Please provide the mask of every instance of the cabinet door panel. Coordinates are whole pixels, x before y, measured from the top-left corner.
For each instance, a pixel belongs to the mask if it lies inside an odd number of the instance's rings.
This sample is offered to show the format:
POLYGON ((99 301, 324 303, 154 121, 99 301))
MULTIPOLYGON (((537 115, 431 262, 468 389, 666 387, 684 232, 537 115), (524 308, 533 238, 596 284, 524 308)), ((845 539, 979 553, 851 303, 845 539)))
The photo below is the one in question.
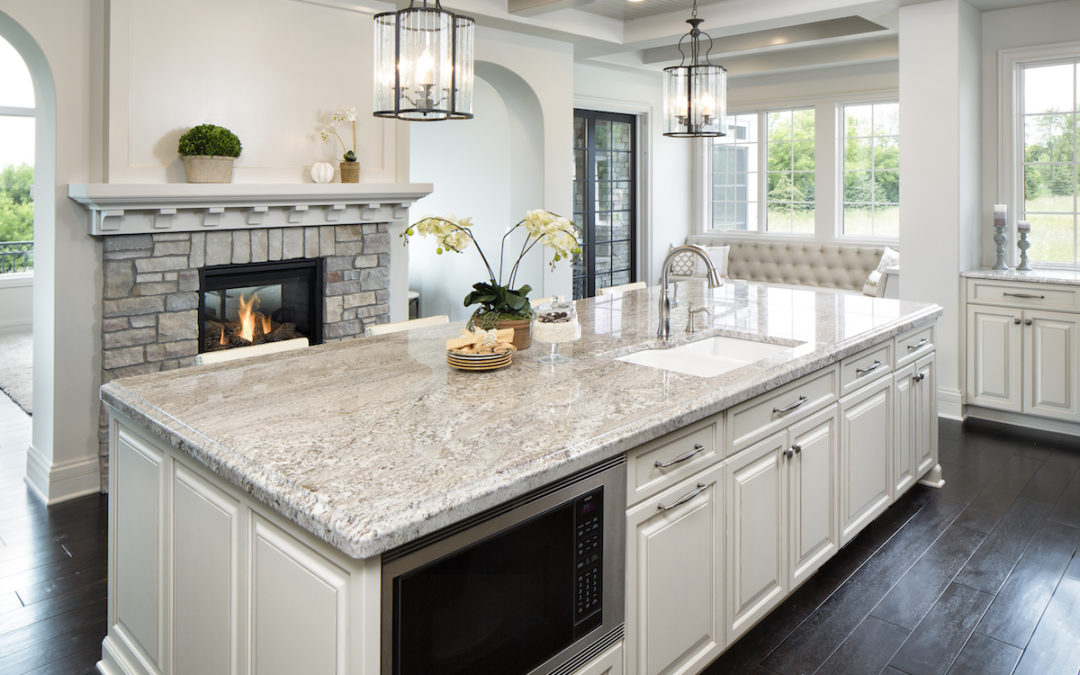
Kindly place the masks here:
POLYGON ((116 490, 111 507, 115 514, 115 532, 111 533, 113 545, 111 579, 122 579, 123 583, 116 583, 115 602, 110 602, 111 622, 110 631, 120 636, 137 657, 147 661, 150 670, 164 670, 167 662, 165 627, 165 592, 166 574, 163 555, 165 532, 164 511, 166 464, 164 455, 150 444, 121 428, 111 461, 115 464, 116 490))
POLYGON ((1031 321, 1031 325, 1025 325, 1025 352, 1024 365, 1031 370, 1025 376, 1026 391, 1024 412, 1042 416, 1080 422, 1080 406, 1076 400, 1080 383, 1080 364, 1077 359, 1080 348, 1080 317, 1053 312, 1025 311, 1024 315, 1025 321, 1031 321))
POLYGON ((891 447, 892 379, 886 378, 841 402, 841 496, 842 544, 848 541, 890 504, 890 469, 891 447))
POLYGON ((714 466, 628 511, 627 594, 627 672, 638 673, 696 672, 714 658, 723 649, 722 590, 722 466, 714 466), (677 502, 695 493, 693 497, 676 506, 677 502))
POLYGON ((917 361, 915 371, 919 381, 914 387, 912 409, 915 433, 913 447, 915 454, 916 477, 920 477, 938 464, 938 415, 936 401, 936 370, 935 355, 931 354, 917 361))
POLYGON ((791 428, 792 447, 798 450, 788 461, 789 468, 788 487, 790 499, 788 512, 791 580, 788 587, 793 588, 809 576, 838 549, 839 542, 837 474, 838 470, 838 407, 834 404, 825 411, 791 428))
POLYGON ((788 433, 784 431, 766 438, 732 458, 726 471, 727 513, 727 561, 729 642, 742 633, 774 607, 785 595, 786 524, 784 518, 785 484, 782 452, 787 448, 788 433))
POLYGON ((968 306, 967 329, 968 337, 967 378, 968 403, 987 407, 1020 412, 1022 403, 1021 358, 1021 326, 1016 323, 1020 316, 1020 311, 975 305, 968 306))
POLYGON ((916 440, 919 436, 918 421, 915 413, 916 403, 916 374, 914 365, 897 371, 894 377, 894 390, 895 402, 893 464, 894 499, 908 489, 916 480, 916 440))
POLYGON ((300 544, 268 522, 256 516, 252 518, 251 603, 251 659, 254 671, 260 674, 287 674, 304 673, 317 674, 344 673, 346 664, 346 574, 313 551, 300 544))
POLYGON ((239 544, 238 503, 190 471, 174 464, 173 493, 174 497, 173 518, 173 672, 178 674, 223 673, 238 672, 238 550, 239 544))

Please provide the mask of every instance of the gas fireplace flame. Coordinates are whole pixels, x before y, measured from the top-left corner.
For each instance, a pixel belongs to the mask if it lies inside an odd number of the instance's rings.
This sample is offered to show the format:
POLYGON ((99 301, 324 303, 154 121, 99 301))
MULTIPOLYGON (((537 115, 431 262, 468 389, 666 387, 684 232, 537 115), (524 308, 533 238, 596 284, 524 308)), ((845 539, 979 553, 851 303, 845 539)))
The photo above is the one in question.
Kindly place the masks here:
MULTIPOLYGON (((239 300, 239 309, 238 314, 240 325, 240 330, 238 336, 250 343, 254 343, 256 314, 252 309, 260 304, 259 296, 254 292, 250 300, 246 300, 242 293, 239 300)), ((264 329, 264 333, 270 332, 264 329)))

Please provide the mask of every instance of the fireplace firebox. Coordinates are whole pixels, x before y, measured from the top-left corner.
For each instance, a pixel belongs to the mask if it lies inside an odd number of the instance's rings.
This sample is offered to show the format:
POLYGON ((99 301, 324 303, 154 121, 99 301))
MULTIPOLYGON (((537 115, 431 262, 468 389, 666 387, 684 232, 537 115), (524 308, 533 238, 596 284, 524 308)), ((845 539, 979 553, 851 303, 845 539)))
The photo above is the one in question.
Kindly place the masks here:
POLYGON ((200 290, 199 297, 199 353, 304 337, 312 344, 322 343, 322 301, 321 284, 323 277, 322 258, 276 262, 210 266, 199 269, 200 290))

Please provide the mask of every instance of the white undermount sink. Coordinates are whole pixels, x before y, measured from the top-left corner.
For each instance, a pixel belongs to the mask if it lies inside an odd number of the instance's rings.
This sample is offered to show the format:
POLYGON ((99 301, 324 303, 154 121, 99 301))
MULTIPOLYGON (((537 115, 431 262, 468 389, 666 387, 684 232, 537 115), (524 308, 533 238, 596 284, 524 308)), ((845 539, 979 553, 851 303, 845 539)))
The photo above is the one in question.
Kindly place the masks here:
POLYGON ((717 336, 666 349, 647 349, 616 358, 617 360, 700 377, 713 377, 761 360, 790 353, 795 347, 727 336, 717 336))

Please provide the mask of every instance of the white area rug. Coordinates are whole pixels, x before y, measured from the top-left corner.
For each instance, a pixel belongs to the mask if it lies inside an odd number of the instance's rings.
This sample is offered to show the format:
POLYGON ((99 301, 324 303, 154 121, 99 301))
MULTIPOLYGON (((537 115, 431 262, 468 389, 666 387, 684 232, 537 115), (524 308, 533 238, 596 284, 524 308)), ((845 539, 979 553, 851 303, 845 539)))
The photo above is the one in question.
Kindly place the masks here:
POLYGON ((0 389, 27 413, 32 415, 32 354, 33 346, 31 333, 18 333, 14 334, 0 334, 0 389))

